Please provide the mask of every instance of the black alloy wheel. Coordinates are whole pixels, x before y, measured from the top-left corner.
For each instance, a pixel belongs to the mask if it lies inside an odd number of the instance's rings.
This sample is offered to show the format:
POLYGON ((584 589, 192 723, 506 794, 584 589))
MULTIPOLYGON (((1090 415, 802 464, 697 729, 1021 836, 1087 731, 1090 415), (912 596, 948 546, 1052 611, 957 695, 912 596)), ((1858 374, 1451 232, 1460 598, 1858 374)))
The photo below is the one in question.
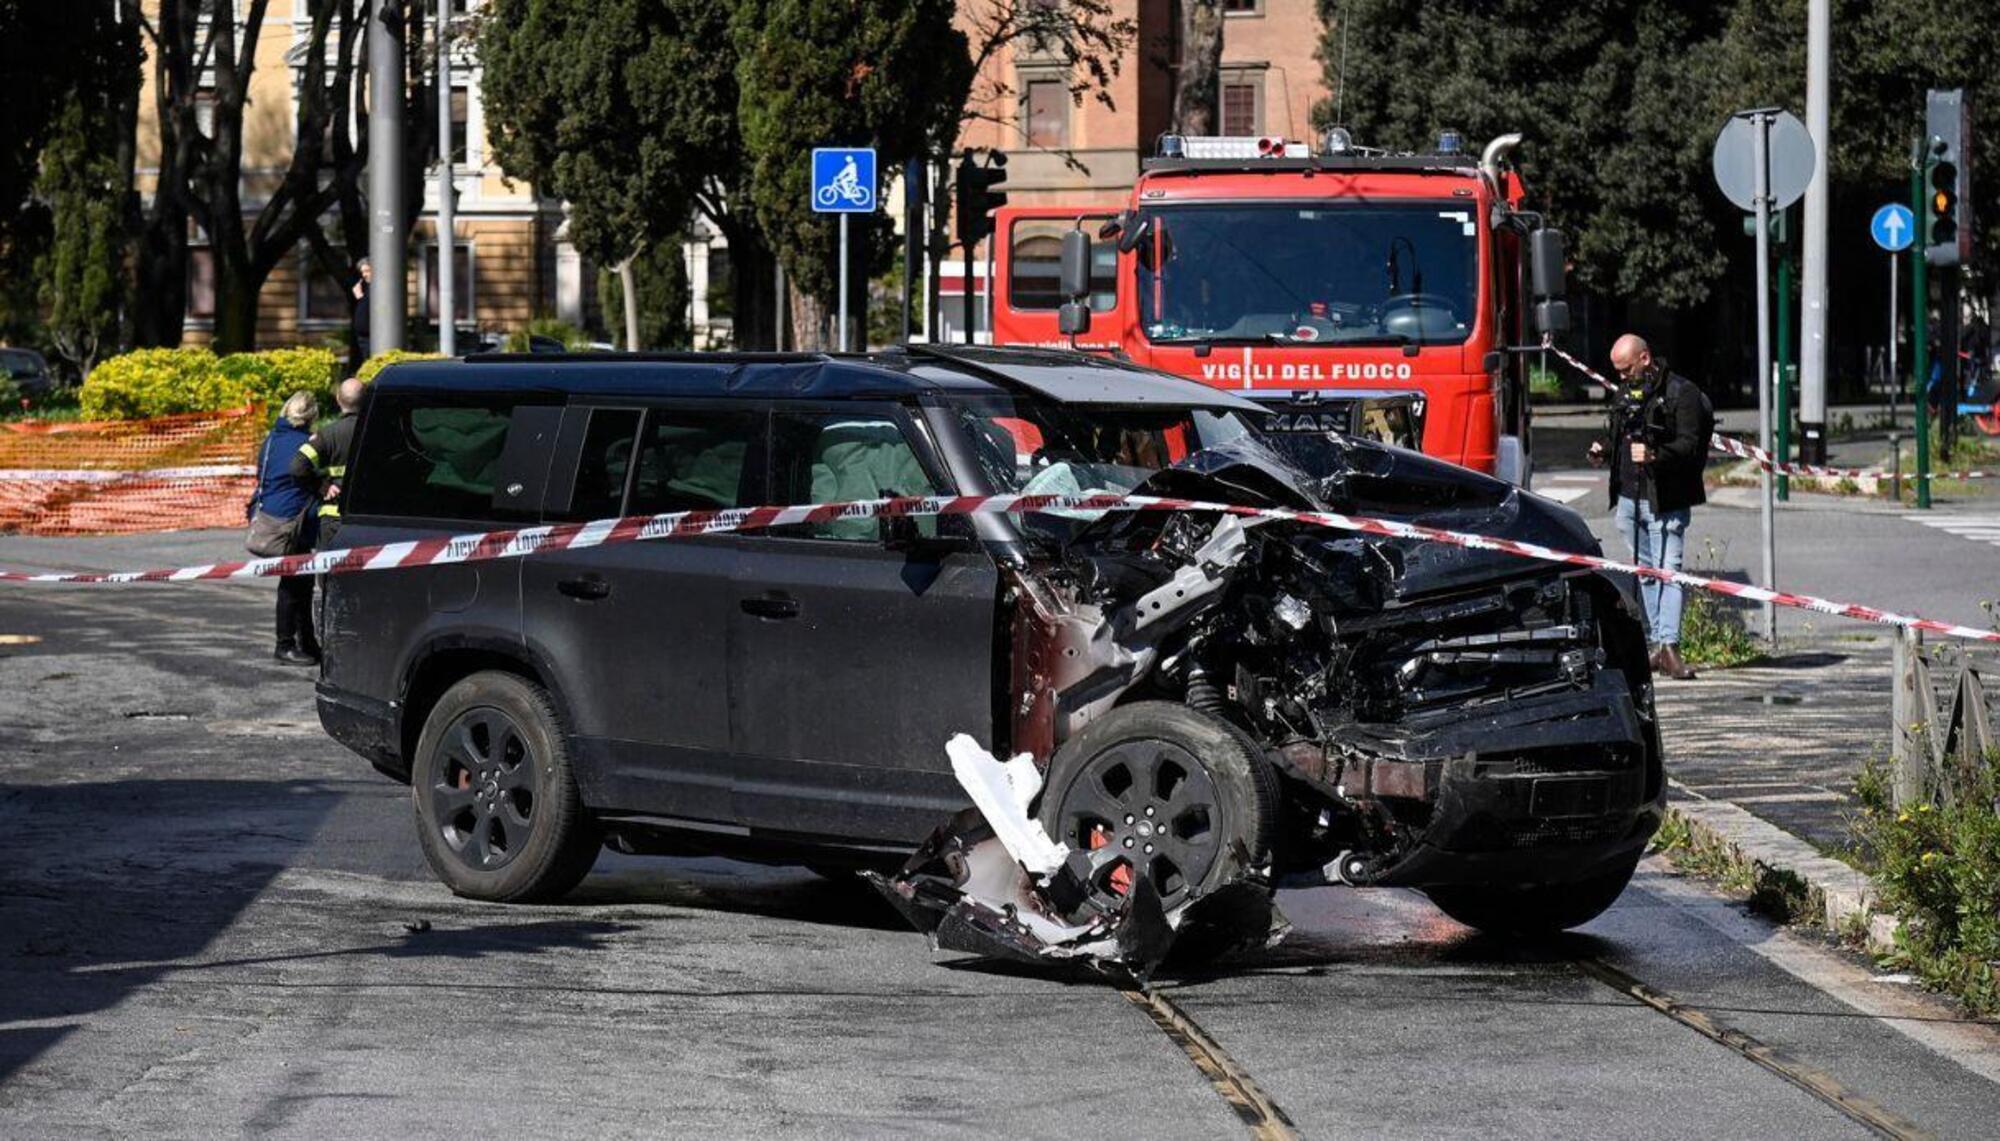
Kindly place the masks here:
POLYGON ((1186 748, 1167 740, 1140 739, 1121 742, 1089 758, 1062 795, 1057 812, 1061 842, 1090 854, 1092 897, 1101 904, 1113 904, 1129 890, 1132 875, 1147 874, 1169 909, 1186 899, 1191 886, 1202 883, 1217 859, 1221 805, 1209 772, 1186 748))
POLYGON ((534 681, 511 673, 489 671, 471 674, 448 689, 429 712, 412 759, 412 801, 420 845, 434 873, 457 895, 498 902, 523 902, 559 898, 586 876, 602 844, 601 828, 585 809, 572 772, 567 740, 551 695, 534 681))
POLYGON ((466 710, 445 730, 443 763, 436 768, 437 778, 431 797, 433 822, 447 850, 470 869, 490 872, 507 865, 525 848, 536 827, 536 761, 518 725, 503 711, 490 706, 466 710))

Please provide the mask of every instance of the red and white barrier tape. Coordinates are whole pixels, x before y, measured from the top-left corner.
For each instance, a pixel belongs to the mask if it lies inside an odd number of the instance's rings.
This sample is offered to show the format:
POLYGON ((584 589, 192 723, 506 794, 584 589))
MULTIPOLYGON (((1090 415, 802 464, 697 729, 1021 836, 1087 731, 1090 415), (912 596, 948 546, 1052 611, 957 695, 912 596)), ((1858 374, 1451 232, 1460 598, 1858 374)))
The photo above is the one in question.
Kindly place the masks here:
POLYGON ((1003 495, 894 498, 810 505, 682 512, 502 530, 247 561, 152 571, 79 574, 0 572, 0 581, 63 584, 212 581, 300 574, 343 573, 482 561, 638 541, 753 531, 772 527, 850 519, 1073 511, 1182 511, 1223 513, 1248 518, 1299 523, 1359 533, 1434 542, 1675 583, 1721 595, 1967 639, 2000 642, 2000 633, 1684 573, 1638 566, 1524 542, 1361 516, 1272 508, 1256 508, 1169 498, 1105 495, 1003 495))
MULTIPOLYGON (((1754 461, 1760 466, 1777 474, 1831 478, 1885 478, 1893 473, 1878 469, 1838 468, 1780 461, 1771 453, 1754 445, 1715 433, 1711 437, 1711 449, 1754 461)), ((1615 393, 1618 386, 1575 356, 1552 344, 1545 343, 1545 347, 1589 379, 1615 393)), ((1926 478, 1933 480, 1964 480, 2000 477, 2000 472, 1976 470, 1951 472, 1930 472, 1926 478)))

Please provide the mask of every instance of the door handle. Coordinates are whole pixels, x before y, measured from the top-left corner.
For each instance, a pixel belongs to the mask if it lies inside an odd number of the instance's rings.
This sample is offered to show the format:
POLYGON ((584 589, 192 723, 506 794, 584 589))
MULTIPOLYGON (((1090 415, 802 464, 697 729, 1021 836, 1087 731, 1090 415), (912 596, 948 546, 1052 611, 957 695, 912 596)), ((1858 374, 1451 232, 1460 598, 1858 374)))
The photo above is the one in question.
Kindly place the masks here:
POLYGON ((763 596, 740 599, 740 608, 746 613, 757 617, 771 619, 789 619, 797 617, 800 611, 800 606, 797 600, 791 598, 763 596))
POLYGON ((559 592, 566 596, 583 600, 595 600, 607 597, 611 591, 611 586, 607 581, 594 577, 559 580, 556 585, 559 592))

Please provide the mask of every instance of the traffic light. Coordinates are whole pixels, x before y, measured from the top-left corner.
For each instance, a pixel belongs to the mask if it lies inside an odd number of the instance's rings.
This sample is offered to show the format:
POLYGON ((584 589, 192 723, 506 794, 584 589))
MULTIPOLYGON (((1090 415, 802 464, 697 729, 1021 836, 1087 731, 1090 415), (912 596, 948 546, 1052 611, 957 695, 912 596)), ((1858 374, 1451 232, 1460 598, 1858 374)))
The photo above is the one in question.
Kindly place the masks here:
POLYGON ((955 225, 958 238, 968 251, 994 232, 994 222, 989 213, 1007 203, 1007 194, 998 188, 1006 178, 1007 154, 997 151, 985 151, 985 163, 980 163, 974 151, 968 149, 963 153, 956 172, 955 225))
POLYGON ((1958 169, 1955 163, 1941 160, 1932 169, 1930 176, 1930 206, 1927 245, 1949 245, 1955 254, 1957 243, 1958 169))
POLYGON ((1963 181, 1969 174, 1971 138, 1969 109, 1965 106, 1962 90, 1931 90, 1927 96, 1926 115, 1927 158, 1930 164, 1924 186, 1928 199, 1920 223, 1923 229, 1923 250, 1928 264, 1935 266, 1959 266, 1970 259, 1972 219, 1963 181))

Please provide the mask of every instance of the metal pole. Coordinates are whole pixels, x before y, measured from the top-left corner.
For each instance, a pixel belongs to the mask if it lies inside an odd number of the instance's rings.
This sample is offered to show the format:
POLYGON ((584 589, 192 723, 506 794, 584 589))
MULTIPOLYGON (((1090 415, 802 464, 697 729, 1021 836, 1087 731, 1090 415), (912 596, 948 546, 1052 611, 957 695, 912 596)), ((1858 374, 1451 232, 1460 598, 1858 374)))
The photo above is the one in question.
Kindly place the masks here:
POLYGON ((374 0, 369 9, 375 23, 368 31, 368 70, 369 142, 368 175, 370 211, 369 257, 375 274, 369 289, 371 354, 405 347, 406 297, 406 245, 404 241, 403 165, 406 159, 402 116, 405 100, 402 7, 399 0, 374 0))
POLYGON ((844 212, 839 215, 839 231, 838 316, 839 328, 837 340, 839 351, 850 352, 849 302, 848 293, 849 215, 844 212))
POLYGON ((1912 209, 1916 219, 1916 233, 1910 246, 1913 338, 1913 369, 1912 386, 1915 423, 1915 458, 1916 508, 1928 510, 1931 505, 1929 478, 1929 419, 1927 385, 1929 372, 1927 260, 1923 249, 1927 206, 1925 186, 1932 160, 1932 151, 1927 136, 1920 144, 1911 179, 1912 209))
POLYGON ((915 333, 914 309, 919 247, 925 232, 924 162, 920 157, 906 161, 904 175, 904 267, 902 293, 901 339, 907 344, 915 333))
MULTIPOLYGON (((1776 386, 1776 455, 1782 462, 1791 459, 1791 412, 1790 381, 1793 370, 1791 356, 1792 316, 1791 288, 1792 282, 1792 260, 1788 241, 1780 248, 1777 279, 1776 386)), ((1789 501, 1789 478, 1781 473, 1776 480, 1776 496, 1781 501, 1789 501)))
POLYGON ((1828 165, 1831 144, 1829 126, 1830 0, 1810 0, 1808 7, 1807 82, 1807 128, 1814 144, 1814 171, 1805 195, 1801 332, 1801 390, 1800 411, 1803 459, 1816 464, 1825 462, 1827 293, 1828 165))
MULTIPOLYGON (((1772 446, 1771 388, 1768 377, 1771 357, 1770 301, 1770 229, 1769 132, 1774 116, 1767 111, 1753 114, 1756 226, 1757 348, 1760 446, 1768 452, 1772 446)), ((1775 589, 1775 555, 1773 477, 1768 467, 1759 469, 1762 507, 1763 583, 1767 589, 1775 589)), ((1764 635, 1768 641, 1776 642, 1776 620, 1774 604, 1763 603, 1764 635)))
POLYGON ((1896 426, 1896 410, 1901 382, 1898 366, 1898 264, 1896 252, 1891 252, 1888 256, 1890 275, 1888 361, 1887 379, 1888 383, 1889 427, 1892 431, 1896 426))
POLYGON ((973 267, 976 247, 973 242, 962 243, 962 313, 964 324, 962 336, 963 344, 970 345, 975 343, 975 323, 973 267))
POLYGON ((774 248, 775 287, 773 348, 777 351, 785 351, 786 342, 788 302, 785 269, 774 248))
POLYGON ((450 48, 448 34, 450 0, 437 0, 436 21, 439 161, 437 218, 439 350, 446 357, 456 356, 455 333, 455 220, 450 48))

